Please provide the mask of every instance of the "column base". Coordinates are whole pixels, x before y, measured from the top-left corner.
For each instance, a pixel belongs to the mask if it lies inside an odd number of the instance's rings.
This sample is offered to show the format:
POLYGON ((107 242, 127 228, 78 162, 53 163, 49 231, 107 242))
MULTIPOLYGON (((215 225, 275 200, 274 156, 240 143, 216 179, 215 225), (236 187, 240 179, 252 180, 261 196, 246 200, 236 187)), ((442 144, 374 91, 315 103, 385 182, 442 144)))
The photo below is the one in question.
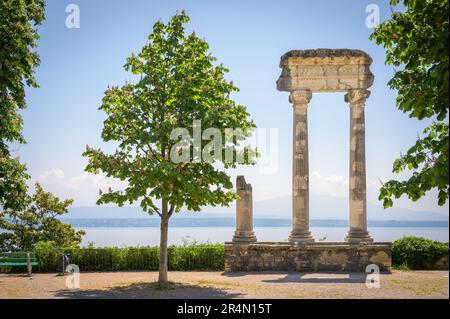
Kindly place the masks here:
POLYGON ((257 239, 255 235, 254 231, 235 231, 232 241, 236 243, 252 243, 257 242, 257 239))
POLYGON ((307 243, 314 242, 314 239, 311 234, 310 231, 294 230, 292 230, 288 240, 293 243, 296 242, 302 242, 307 243))
POLYGON ((349 243, 371 243, 373 242, 373 238, 371 237, 367 231, 349 231, 346 237, 345 236, 345 241, 349 243))

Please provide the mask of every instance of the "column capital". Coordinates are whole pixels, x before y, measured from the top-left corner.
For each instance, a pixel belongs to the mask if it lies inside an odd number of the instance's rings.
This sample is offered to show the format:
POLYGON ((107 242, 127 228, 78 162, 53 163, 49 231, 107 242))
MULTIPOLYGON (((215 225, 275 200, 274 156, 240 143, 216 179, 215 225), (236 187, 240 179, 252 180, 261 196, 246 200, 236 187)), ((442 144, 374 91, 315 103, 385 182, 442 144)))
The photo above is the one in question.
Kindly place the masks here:
POLYGON ((312 93, 311 90, 307 89, 302 89, 298 90, 295 90, 291 91, 289 98, 289 102, 293 104, 294 106, 297 105, 307 105, 310 101, 312 97, 312 93))
POLYGON ((347 94, 345 94, 344 98, 346 102, 350 104, 350 106, 357 105, 364 105, 366 100, 370 95, 370 91, 365 89, 351 89, 353 90, 349 90, 347 94))

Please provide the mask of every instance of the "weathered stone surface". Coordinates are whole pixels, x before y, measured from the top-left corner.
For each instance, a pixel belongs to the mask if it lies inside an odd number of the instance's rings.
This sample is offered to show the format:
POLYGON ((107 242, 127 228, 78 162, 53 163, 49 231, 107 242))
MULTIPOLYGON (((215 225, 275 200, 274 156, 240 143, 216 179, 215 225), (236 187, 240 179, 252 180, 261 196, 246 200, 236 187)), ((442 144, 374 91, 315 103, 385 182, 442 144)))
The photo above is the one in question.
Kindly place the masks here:
POLYGON ((438 270, 436 269, 443 270, 448 270, 449 268, 449 256, 444 256, 435 262, 430 264, 427 268, 429 269, 438 270))
POLYGON ((319 59, 323 60, 330 59, 352 59, 352 61, 357 58, 362 58, 365 62, 370 64, 372 61, 371 57, 365 52, 361 50, 355 49, 340 49, 318 48, 320 49, 294 50, 289 51, 282 56, 280 60, 280 67, 283 67, 285 62, 290 58, 313 59, 319 59))
POLYGON ((374 77, 370 70, 372 59, 368 54, 361 50, 341 49, 316 49, 314 50, 297 50, 289 51, 281 57, 280 66, 282 72, 277 82, 277 89, 281 91, 290 91, 301 89, 308 89, 313 92, 346 91, 353 89, 368 89, 373 83, 374 77))
POLYGON ((309 230, 309 171, 308 148, 308 129, 307 112, 308 104, 312 98, 312 94, 310 90, 297 90, 291 92, 289 99, 293 106, 293 152, 292 195, 292 214, 293 228, 288 241, 295 242, 310 242, 314 240, 309 230))
POLYGON ((237 190, 237 194, 241 197, 237 200, 236 207, 236 229, 233 238, 233 242, 256 242, 256 237, 253 230, 253 213, 252 192, 252 188, 251 184, 247 184, 245 180, 244 176, 237 176, 236 184, 237 190))
POLYGON ((349 220, 350 228, 347 237, 344 239, 349 242, 370 242, 374 240, 369 236, 367 229, 366 189, 366 169, 365 146, 365 101, 370 95, 370 91, 366 90, 350 90, 345 96, 345 101, 349 103, 350 107, 350 152, 349 157, 350 161, 349 184, 349 220))
POLYGON ((285 243, 261 243, 247 244, 225 243, 225 272, 272 270, 270 271, 333 271, 364 272, 368 264, 375 264, 379 266, 381 271, 385 271, 389 272, 391 269, 391 254, 390 243, 376 243, 360 244, 338 243, 305 243, 301 244, 285 243))

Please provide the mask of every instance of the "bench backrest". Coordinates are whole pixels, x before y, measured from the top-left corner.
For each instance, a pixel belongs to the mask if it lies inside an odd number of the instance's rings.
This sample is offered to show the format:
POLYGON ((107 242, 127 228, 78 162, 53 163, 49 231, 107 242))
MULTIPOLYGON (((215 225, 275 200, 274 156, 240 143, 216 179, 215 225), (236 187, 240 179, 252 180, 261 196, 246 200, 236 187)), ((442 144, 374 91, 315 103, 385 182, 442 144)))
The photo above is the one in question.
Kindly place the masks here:
POLYGON ((37 261, 36 254, 31 252, 6 252, 0 253, 0 263, 5 262, 5 263, 10 262, 16 262, 18 263, 22 262, 26 263, 27 261, 27 256, 29 253, 30 257, 30 262, 35 262, 37 261))

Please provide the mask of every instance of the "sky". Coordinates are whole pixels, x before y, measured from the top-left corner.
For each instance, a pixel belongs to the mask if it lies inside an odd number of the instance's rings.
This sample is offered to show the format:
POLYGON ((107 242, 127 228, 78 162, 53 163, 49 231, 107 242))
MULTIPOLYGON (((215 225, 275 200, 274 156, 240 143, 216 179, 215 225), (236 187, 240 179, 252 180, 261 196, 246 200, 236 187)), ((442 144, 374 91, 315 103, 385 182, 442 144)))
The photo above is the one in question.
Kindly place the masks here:
MULTIPOLYGON (((80 1, 47 0, 46 20, 39 28, 40 39, 37 50, 41 58, 41 64, 35 72, 40 89, 26 89, 28 107, 23 113, 26 145, 15 146, 15 153, 26 163, 32 179, 29 183, 41 182, 46 189, 61 197, 75 199, 74 206, 95 206, 99 188, 122 187, 123 183, 84 172, 86 161, 81 155, 87 145, 108 149, 112 147, 101 142, 100 136, 105 115, 98 109, 107 85, 121 85, 133 77, 122 69, 127 57, 140 51, 157 20, 167 21, 178 11, 185 10, 191 19, 187 26, 187 32, 194 31, 209 43, 211 53, 231 71, 226 77, 241 89, 232 97, 239 103, 245 105, 258 127, 277 130, 278 149, 274 169, 265 169, 263 164, 250 167, 242 167, 230 173, 234 181, 236 175, 245 175, 247 182, 252 184, 255 201, 291 195, 292 125, 292 107, 288 101, 288 92, 277 92, 275 83, 280 74, 279 60, 284 53, 292 49, 347 48, 365 50, 373 59, 371 70, 375 77, 370 96, 366 103, 366 146, 368 201, 381 206, 377 199, 380 182, 395 178, 405 178, 408 174, 396 175, 391 173, 393 160, 410 147, 430 121, 417 122, 395 108, 396 92, 389 89, 386 84, 393 75, 393 67, 384 65, 386 51, 368 38, 374 29, 366 27, 366 7, 371 4, 378 4, 381 22, 392 14, 385 1, 363 0, 323 1, 207 1, 203 0, 183 1, 124 1, 110 0, 80 1), (70 4, 77 4, 80 10, 80 28, 66 28, 66 6, 70 4)), ((310 184, 312 193, 348 198, 349 122, 349 107, 344 101, 344 93, 314 94, 309 106, 309 148, 310 184)), ((395 205, 410 209, 448 214, 448 206, 438 207, 433 191, 426 198, 413 203, 406 198, 399 200, 395 205)))

